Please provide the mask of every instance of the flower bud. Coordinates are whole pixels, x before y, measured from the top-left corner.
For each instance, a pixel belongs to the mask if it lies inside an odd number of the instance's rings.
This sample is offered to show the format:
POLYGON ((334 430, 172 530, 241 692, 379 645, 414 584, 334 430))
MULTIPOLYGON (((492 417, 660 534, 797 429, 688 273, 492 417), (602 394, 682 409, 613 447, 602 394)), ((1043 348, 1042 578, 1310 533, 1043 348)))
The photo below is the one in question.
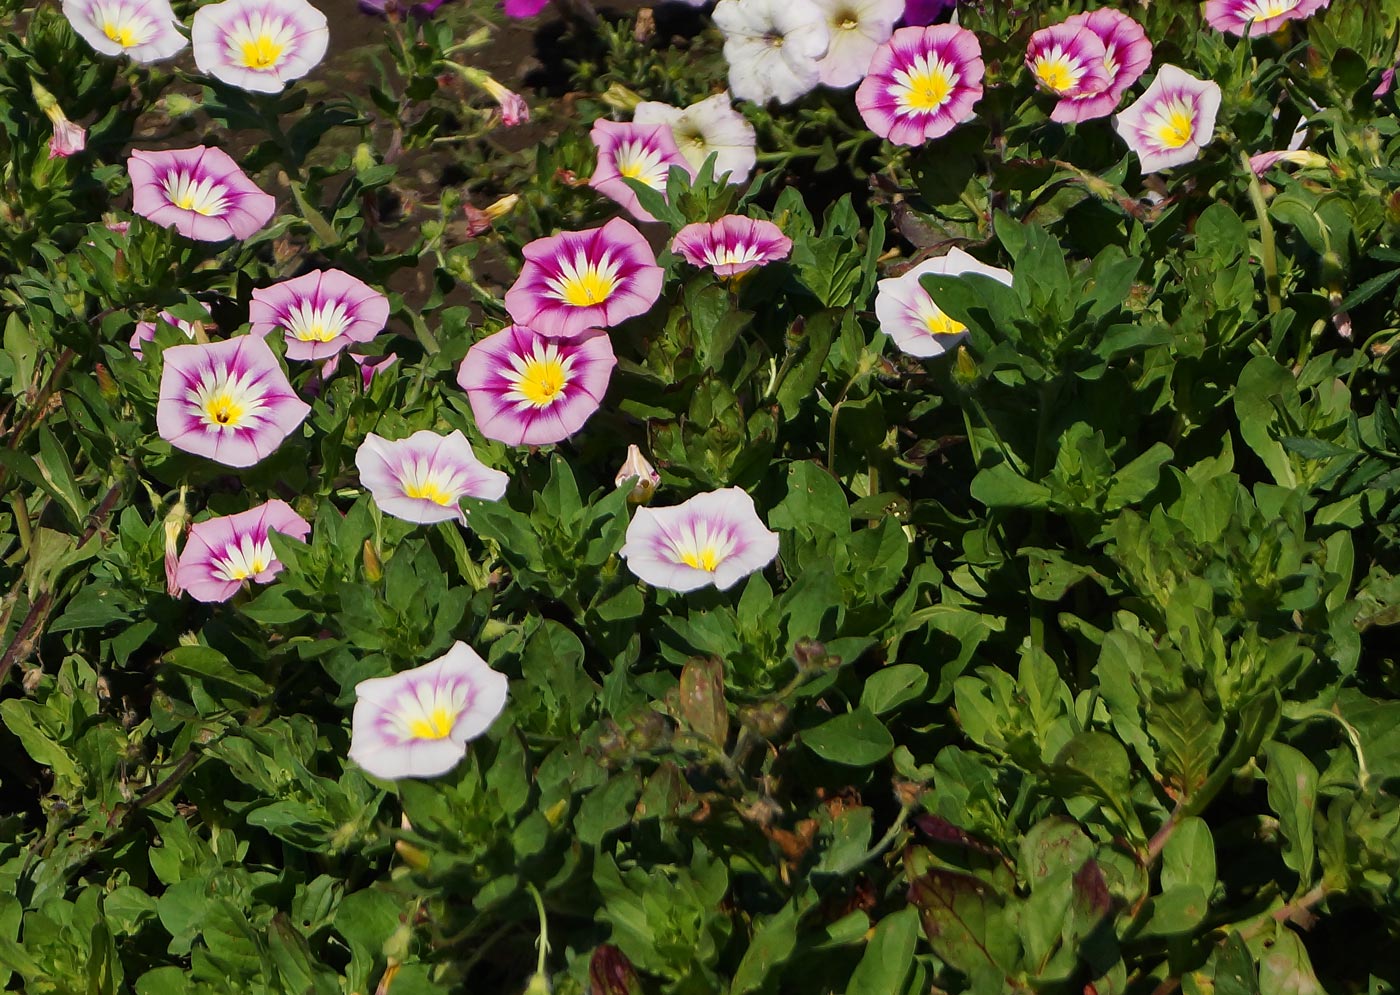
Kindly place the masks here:
POLYGON ((618 83, 614 83, 601 95, 600 99, 611 108, 620 112, 629 113, 633 112, 642 101, 641 95, 618 83))
POLYGON ((363 543, 362 550, 362 561, 365 579, 372 583, 376 583, 383 577, 382 562, 370 539, 366 538, 363 543))
POLYGON ((419 871, 426 870, 430 863, 430 858, 422 849, 401 839, 395 841, 395 850, 404 861, 412 868, 419 871))
POLYGON ((788 720, 790 709, 780 701, 772 700, 753 705, 744 706, 740 711, 740 720, 743 725, 761 738, 770 740, 781 732, 788 720))
POLYGON ((827 655, 825 646, 817 640, 803 637, 797 640, 792 651, 793 657, 799 670, 813 670, 825 666, 827 655))
POLYGON ((630 480, 633 484, 627 501, 633 504, 644 504, 650 501, 660 482, 660 475, 645 458, 637 445, 633 444, 628 447, 627 457, 615 477, 615 486, 621 487, 630 480))
POLYGON ((183 94, 173 93, 165 96, 165 108, 167 115, 173 118, 178 118, 191 115, 198 111, 201 107, 201 103, 183 94))
POLYGON ((958 385, 966 387, 976 382, 978 375, 977 365, 965 346, 960 345, 957 352, 953 372, 953 379, 958 385))
MULTIPOLYGON (((184 498, 186 493, 182 487, 178 500, 164 520, 164 535, 165 541, 164 566, 167 583, 167 592, 170 597, 178 598, 184 593, 177 580, 178 562, 178 542, 185 530, 187 523, 187 511, 184 498)), ((181 645, 191 645, 185 643, 183 635, 181 639, 181 645)))
POLYGON ((377 165, 373 147, 367 143, 360 143, 356 148, 352 157, 352 166, 356 173, 362 173, 377 165))
POLYGON ((120 389, 111 373, 104 364, 98 363, 95 367, 95 377, 101 394, 106 401, 116 401, 121 397, 120 389))

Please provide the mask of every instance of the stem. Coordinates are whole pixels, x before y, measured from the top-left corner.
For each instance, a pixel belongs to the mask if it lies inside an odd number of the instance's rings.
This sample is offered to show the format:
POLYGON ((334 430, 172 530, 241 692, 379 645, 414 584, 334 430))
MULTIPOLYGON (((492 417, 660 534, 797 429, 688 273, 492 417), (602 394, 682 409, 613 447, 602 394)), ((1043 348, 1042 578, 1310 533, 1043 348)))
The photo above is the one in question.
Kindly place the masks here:
POLYGON ((526 888, 534 900, 537 910, 540 934, 537 946, 538 952, 536 974, 541 977, 545 977, 546 956, 549 949, 547 929, 547 916, 545 906, 541 895, 532 883, 526 881, 526 888))
POLYGON ((1249 193, 1259 224, 1261 263, 1264 269, 1269 312, 1276 315, 1281 309, 1281 286, 1277 263, 1275 235, 1258 178, 1250 165, 1247 153, 1241 152, 1240 156, 1245 172, 1249 179, 1249 193))

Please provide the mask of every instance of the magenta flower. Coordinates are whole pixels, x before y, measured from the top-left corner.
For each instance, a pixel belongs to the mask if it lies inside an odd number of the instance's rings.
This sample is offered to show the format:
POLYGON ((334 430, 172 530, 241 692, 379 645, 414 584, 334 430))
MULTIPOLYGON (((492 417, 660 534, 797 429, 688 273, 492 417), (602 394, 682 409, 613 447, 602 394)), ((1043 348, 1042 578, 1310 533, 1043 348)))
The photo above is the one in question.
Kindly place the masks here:
POLYGON ((1206 0, 1205 15, 1207 21, 1215 30, 1239 36, 1268 34, 1279 28, 1287 21, 1307 18, 1319 10, 1329 6, 1332 0, 1206 0))
POLYGON ((1039 88, 1061 99, 1051 116, 1053 121, 1070 120, 1071 101, 1099 95, 1107 90, 1112 79, 1106 70, 1106 48, 1099 36, 1086 25, 1066 21, 1038 31, 1031 36, 1025 58, 1025 62, 1039 88))
POLYGON ((471 648, 458 640, 445 655, 425 665, 389 677, 369 679, 357 684, 349 758, 373 776, 386 779, 435 777, 450 770, 465 756, 468 742, 484 734, 504 708, 508 689, 507 677, 495 671, 471 648))
POLYGON ((638 508, 628 528, 624 545, 619 551, 633 574, 652 586, 685 592, 711 584, 723 591, 772 561, 778 553, 778 535, 767 529, 758 516, 752 499, 742 488, 732 487, 700 494, 679 505, 662 508, 638 508))
POLYGON ((640 221, 656 221, 655 217, 642 207, 634 190, 624 181, 629 178, 638 180, 665 196, 670 166, 679 166, 690 176, 695 172, 677 146, 670 127, 665 124, 620 123, 599 119, 594 123, 590 136, 598 152, 597 165, 588 185, 615 201, 640 221))
POLYGON ((1152 47, 1143 28, 1129 16, 1109 8, 1101 8, 1091 12, 1073 15, 1064 22, 1064 26, 1085 27, 1096 35, 1104 48, 1103 66, 1107 80, 1105 88, 1098 92, 1067 96, 1061 99, 1052 113, 1052 119, 1064 123, 1090 120, 1108 115, 1117 107, 1123 95, 1140 77, 1151 61, 1152 47))
POLYGON ((352 276, 339 270, 332 269, 312 272, 253 292, 249 312, 252 334, 262 336, 281 330, 287 342, 286 356, 291 359, 317 361, 336 355, 350 344, 371 341, 385 326, 391 309, 387 297, 352 276))
POLYGON ((138 62, 146 63, 170 58, 186 46, 186 38, 178 31, 176 18, 168 0, 63 0, 63 13, 76 32, 98 52, 105 55, 126 55, 138 62))
POLYGON ((467 393, 479 430, 485 437, 513 445, 543 445, 560 441, 576 433, 600 405, 616 361, 607 333, 594 329, 572 339, 554 340, 522 325, 512 325, 472 345, 460 366, 456 380, 467 393))
POLYGON ((49 146, 49 158, 66 158, 84 150, 86 143, 86 129, 79 125, 67 119, 54 122, 54 127, 49 146))
MULTIPOLYGON (((166 310, 158 313, 156 321, 142 321, 137 323, 133 334, 129 341, 129 346, 137 359, 143 358, 142 343, 155 340, 158 322, 163 322, 184 332, 187 338, 194 340, 196 332, 195 323, 176 318, 166 310)), ((213 318, 206 310, 204 315, 208 318, 213 318)))
POLYGON ((391 353, 385 356, 379 357, 364 356, 353 353, 347 353, 355 364, 359 367, 363 390, 369 390, 375 376, 393 366, 398 360, 396 353, 391 353))
POLYGON ((1212 140, 1216 117, 1221 101, 1221 87, 1212 81, 1201 81, 1175 65, 1163 65, 1152 83, 1139 99, 1115 117, 1115 128, 1139 158, 1144 173, 1184 164, 1197 158, 1203 146, 1212 140))
POLYGON ((196 9, 190 31, 197 68, 233 86, 256 92, 275 93, 283 90, 287 82, 304 76, 321 61, 327 50, 329 35, 326 16, 305 0, 224 0, 196 9))
POLYGON ((271 500, 262 505, 237 514, 209 519, 191 526, 188 540, 177 564, 175 583, 200 602, 222 602, 230 599, 245 582, 269 583, 284 567, 277 559, 268 536, 270 529, 304 542, 311 526, 282 500, 271 500))
POLYGON ((223 150, 202 145, 193 148, 158 151, 133 151, 128 161, 128 172, 133 185, 133 210, 159 225, 173 228, 187 237, 203 241, 221 241, 229 238, 246 239, 260 229, 274 215, 276 200, 258 188, 223 150))
POLYGON ((945 314, 920 283, 920 277, 927 274, 960 275, 968 273, 982 274, 1009 286, 1013 275, 1005 269, 987 266, 959 248, 953 248, 945 255, 927 260, 897 277, 878 281, 875 308, 880 330, 891 337, 904 353, 921 358, 936 356, 950 349, 965 337, 966 326, 945 314))
POLYGON ((503 9, 506 15, 513 18, 526 18, 536 16, 549 4, 550 0, 504 0, 503 9))
POLYGON ((685 226, 674 238, 671 248, 692 265, 711 268, 719 277, 732 276, 771 262, 787 258, 793 243, 770 221, 752 219, 738 215, 727 215, 712 223, 696 223, 685 226))
POLYGON ((157 411, 157 425, 160 436, 176 448, 234 467, 248 467, 258 462, 275 450, 303 421, 311 409, 297 397, 270 348, 259 336, 241 336, 221 342, 173 346, 165 351, 157 411))
POLYGON ((646 239, 623 219, 614 219, 600 228, 562 233, 533 241, 524 247, 525 262, 518 278, 505 295, 504 304, 515 323, 530 327, 547 336, 568 337, 592 328, 608 327, 649 310, 660 295, 664 276, 646 239))
POLYGON ((979 42, 973 32, 950 24, 927 27, 906 27, 895 31, 889 41, 877 48, 866 77, 856 91, 856 104, 868 128, 896 144, 914 146, 947 133, 972 116, 972 108, 981 97, 984 69, 979 42))
POLYGON ((478 460, 464 435, 456 430, 445 437, 424 429, 402 440, 390 441, 370 432, 357 450, 356 463, 362 483, 370 492, 376 504, 385 514, 422 525, 456 518, 464 523, 467 517, 459 505, 461 498, 469 496, 489 500, 498 500, 504 495, 508 480, 506 473, 485 466, 478 460))
POLYGON ((956 6, 956 0, 905 0, 902 24, 908 26, 925 26, 930 25, 942 19, 946 13, 956 6))

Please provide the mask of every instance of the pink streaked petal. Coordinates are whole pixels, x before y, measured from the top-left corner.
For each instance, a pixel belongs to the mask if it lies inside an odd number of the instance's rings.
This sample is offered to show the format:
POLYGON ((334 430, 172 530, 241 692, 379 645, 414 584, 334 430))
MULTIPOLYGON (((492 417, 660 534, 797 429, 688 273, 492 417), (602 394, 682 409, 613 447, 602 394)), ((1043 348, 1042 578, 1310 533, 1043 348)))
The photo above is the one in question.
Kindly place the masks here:
POLYGON ((693 590, 711 583, 723 590, 770 563, 778 553, 778 535, 766 528, 757 514, 752 498, 740 488, 732 487, 695 496, 680 505, 663 508, 638 508, 628 528, 626 540, 619 552, 635 575, 651 585, 681 591, 693 590), (705 556, 716 556, 711 569, 705 567, 705 556), (686 555, 694 557, 697 564, 686 563, 686 555))

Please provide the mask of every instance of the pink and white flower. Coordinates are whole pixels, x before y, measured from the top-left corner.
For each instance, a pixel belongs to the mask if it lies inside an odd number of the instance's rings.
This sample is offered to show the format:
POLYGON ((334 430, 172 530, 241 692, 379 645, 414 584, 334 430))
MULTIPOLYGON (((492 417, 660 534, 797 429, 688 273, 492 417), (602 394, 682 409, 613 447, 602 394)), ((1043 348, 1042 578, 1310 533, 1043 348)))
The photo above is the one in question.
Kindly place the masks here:
POLYGON ((188 43, 177 27, 178 22, 168 0, 63 0, 63 13, 76 32, 98 52, 105 55, 126 55, 137 62, 146 63, 171 58, 188 43))
POLYGON ((875 308, 880 330, 891 337, 904 353, 921 358, 936 356, 952 348, 966 336, 966 326, 945 314, 920 283, 921 276, 929 274, 956 276, 971 273, 982 274, 1009 286, 1013 275, 1007 270, 986 265, 960 249, 953 248, 946 255, 930 259, 908 270, 898 277, 878 281, 875 308))
POLYGON ((856 92, 856 104, 867 126, 878 135, 900 145, 913 146, 943 135, 971 117, 973 108, 982 95, 983 64, 979 41, 970 30, 950 25, 900 28, 876 51, 866 77, 856 92))
POLYGON ((426 524, 455 519, 465 522, 466 516, 459 503, 464 496, 496 501, 504 495, 508 481, 507 474, 486 466, 477 458, 465 436, 457 429, 444 437, 428 430, 421 430, 405 439, 391 441, 370 432, 356 452, 356 463, 362 483, 370 492, 376 504, 384 513, 411 522, 426 524))
POLYGON ((810 0, 720 0, 712 14, 713 23, 724 33, 723 54, 729 66, 729 88, 735 97, 762 104, 774 99, 788 104, 814 88, 820 81, 819 60, 826 55, 830 41, 823 12, 810 0))
POLYGON ((1031 36, 1025 58, 1025 62, 1039 88, 1061 99, 1052 114, 1052 121, 1070 120, 1071 101, 1099 95, 1107 90, 1111 80, 1106 68, 1107 50, 1098 34, 1082 23, 1074 24, 1068 21, 1037 31, 1031 36))
POLYGON ((1090 12, 1073 15, 1064 22, 1065 26, 1086 28, 1095 34, 1104 47, 1103 67, 1106 78, 1106 86, 1096 93, 1085 93, 1063 97, 1051 114, 1053 120, 1065 123, 1095 119, 1112 113, 1129 87, 1139 79, 1151 61, 1152 47, 1142 26, 1125 14, 1110 8, 1101 8, 1090 12))
POLYGON ((712 223, 696 223, 685 226, 674 238, 671 249, 693 265, 711 268, 720 277, 733 276, 767 263, 787 258, 792 248, 792 241, 772 222, 735 215, 727 215, 712 223))
POLYGON ((813 0, 824 15, 830 40, 827 53, 818 63, 821 84, 839 89, 852 86, 863 78, 877 49, 892 36, 895 25, 904 14, 904 0, 813 0))
POLYGON ((317 361, 332 357, 351 344, 371 341, 385 326, 390 312, 388 297, 341 270, 331 269, 312 272, 253 292, 249 310, 252 334, 263 336, 281 330, 287 342, 286 356, 291 359, 317 361))
POLYGON ((191 148, 159 151, 133 151, 128 161, 128 171, 133 187, 133 210, 159 225, 174 228, 182 235, 201 241, 221 241, 229 238, 246 239, 264 226, 276 210, 275 199, 257 187, 226 152, 217 148, 197 146, 191 148))
POLYGON ((282 500, 271 500, 262 505, 237 514, 208 519, 192 526, 185 546, 179 557, 175 574, 175 586, 182 588, 196 600, 203 602, 221 602, 229 600, 244 583, 269 583, 284 567, 277 558, 267 533, 273 530, 302 542, 310 532, 310 524, 282 500))
POLYGON ((322 60, 328 47, 329 34, 326 16, 305 0, 225 0, 197 8, 190 28, 197 68, 235 87, 256 92, 273 93, 281 92, 289 81, 303 77, 322 60))
POLYGON ((698 495, 679 505, 661 508, 638 508, 628 528, 625 543, 619 551, 632 573, 650 585, 686 593, 711 584, 722 591, 771 562, 778 555, 778 535, 767 528, 757 514, 752 497, 740 488, 731 487, 698 495))
POLYGON ((1308 150, 1292 149, 1284 150, 1268 151, 1251 156, 1249 160, 1250 168, 1255 175, 1262 176, 1270 169, 1281 163, 1309 168, 1324 168, 1330 163, 1325 157, 1308 150))
POLYGON ((588 185, 615 201, 640 221, 656 221, 655 217, 641 205, 636 193, 625 180, 632 179, 640 181, 665 196, 670 167, 677 166, 690 175, 694 175, 691 165, 681 154, 674 140, 670 127, 664 124, 643 125, 635 123, 622 123, 599 119, 594 123, 590 136, 597 150, 597 164, 588 185))
MULTIPOLYGON (((133 334, 129 341, 129 346, 137 359, 143 358, 142 343, 155 340, 159 321, 183 331, 192 342, 196 336, 196 323, 174 317, 170 312, 162 310, 158 313, 156 321, 142 321, 137 323, 133 334)), ((207 309, 204 317, 212 319, 207 309)), ((203 325, 202 321, 198 324, 203 325)))
POLYGON ((607 334, 597 329, 569 339, 551 339, 523 325, 512 325, 474 344, 459 367, 457 382, 466 391, 479 429, 484 436, 511 445, 543 445, 558 442, 576 433, 600 405, 617 361, 607 334))
POLYGON ((1270 34, 1288 21, 1307 18, 1319 10, 1330 6, 1331 0, 1206 0, 1205 15, 1207 22, 1217 30, 1238 36, 1270 34))
POLYGON ((518 278, 505 295, 504 304, 515 323, 530 327, 546 336, 565 337, 580 334, 591 328, 606 328, 648 311, 660 295, 664 276, 646 239, 623 219, 614 219, 600 228, 563 233, 532 241, 523 248, 525 261, 518 278))
POLYGON ((506 706, 508 678, 493 669, 470 647, 458 640, 445 655, 423 666, 387 677, 368 679, 357 684, 349 758, 375 777, 390 779, 435 777, 449 771, 465 756, 468 742, 484 734, 506 706))
POLYGON ((223 342, 174 346, 165 350, 157 411, 158 434, 174 447, 232 467, 249 467, 269 455, 302 423, 310 409, 296 395, 267 343, 257 336, 240 336, 223 342))
POLYGON ((729 184, 738 184, 747 181, 756 164, 756 134, 754 128, 743 115, 732 107, 730 94, 726 91, 703 99, 683 109, 653 101, 640 102, 635 108, 633 119, 636 124, 668 124, 680 152, 697 173, 711 155, 715 155, 714 176, 721 180, 727 175, 729 184))
POLYGON ((1139 158, 1144 173, 1181 165, 1196 160, 1204 146, 1211 141, 1222 95, 1218 83, 1198 79, 1178 67, 1165 64, 1143 95, 1115 118, 1115 128, 1139 158))
POLYGON ((382 357, 366 356, 354 353, 346 353, 359 368, 363 390, 368 391, 375 377, 393 366, 398 360, 397 353, 390 353, 382 357))

